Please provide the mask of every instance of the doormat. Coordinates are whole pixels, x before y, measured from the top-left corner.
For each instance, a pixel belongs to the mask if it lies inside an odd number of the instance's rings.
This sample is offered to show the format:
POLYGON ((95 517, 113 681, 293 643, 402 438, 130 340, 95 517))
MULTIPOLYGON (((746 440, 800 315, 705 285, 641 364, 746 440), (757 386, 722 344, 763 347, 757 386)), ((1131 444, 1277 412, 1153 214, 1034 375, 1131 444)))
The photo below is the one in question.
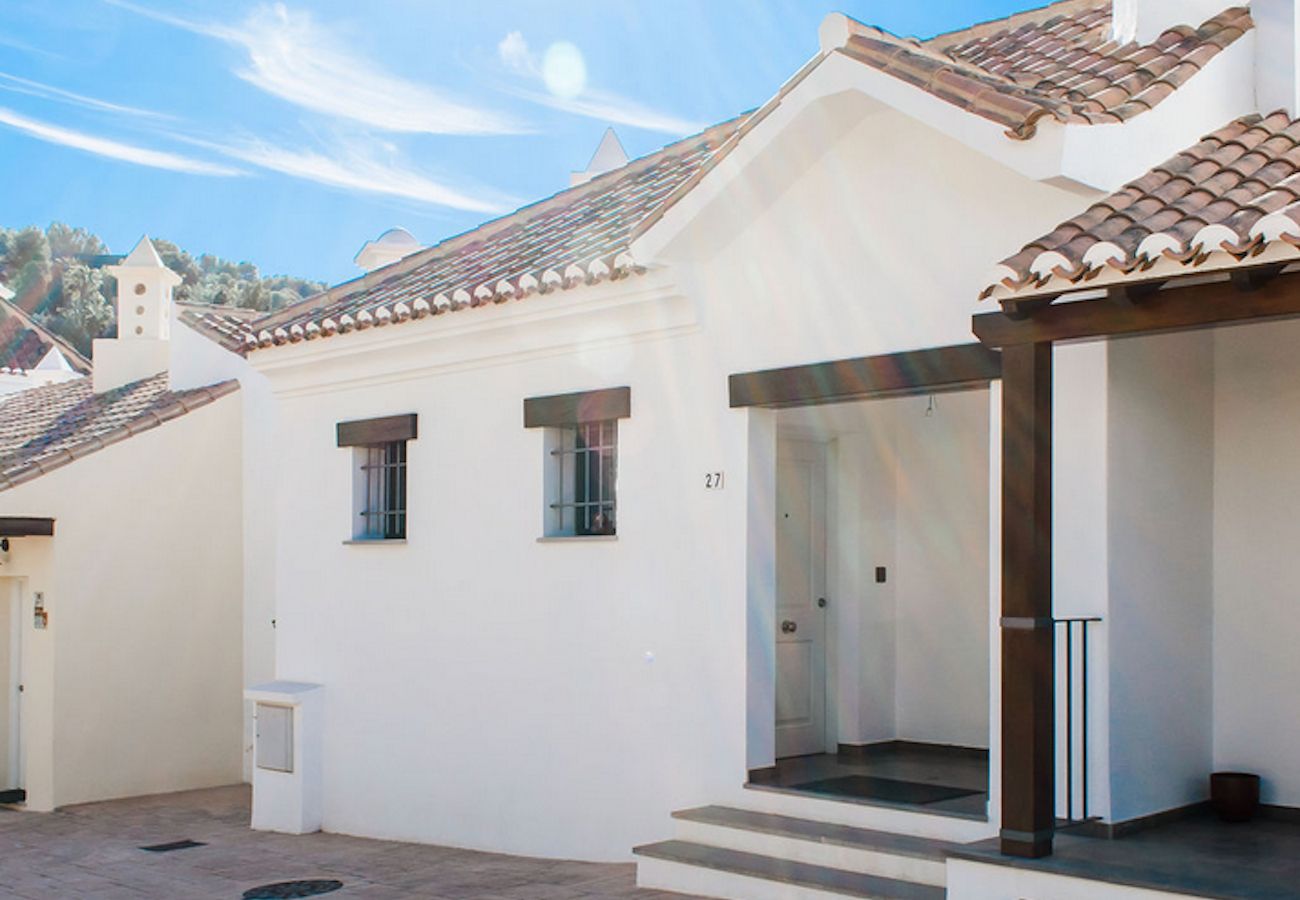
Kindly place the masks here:
POLYGON ((25 790, 21 789, 8 790, 0 791, 0 804, 16 804, 25 802, 26 796, 25 790))
POLYGON ((831 796, 852 797, 895 803, 922 805, 984 793, 983 791, 860 775, 851 775, 794 785, 792 789, 831 796))
POLYGON ((139 847, 139 849, 150 852, 159 853, 191 848, 205 846, 205 843, 187 839, 164 843, 139 847))
POLYGON ((293 900, 293 898, 305 898, 333 892, 344 887, 341 881, 329 879, 291 881, 268 884, 249 889, 242 894, 243 900, 293 900))

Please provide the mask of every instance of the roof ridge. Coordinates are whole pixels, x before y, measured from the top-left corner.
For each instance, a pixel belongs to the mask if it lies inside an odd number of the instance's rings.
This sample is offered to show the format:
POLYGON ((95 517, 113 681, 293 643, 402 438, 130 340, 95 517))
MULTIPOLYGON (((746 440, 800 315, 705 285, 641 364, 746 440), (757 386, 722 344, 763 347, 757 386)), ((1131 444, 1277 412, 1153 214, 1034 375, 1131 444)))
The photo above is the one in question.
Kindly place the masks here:
POLYGON ((726 133, 751 114, 752 110, 732 117, 694 134, 682 138, 579 185, 569 186, 503 215, 446 238, 429 247, 253 320, 247 324, 253 332, 274 328, 286 322, 292 321, 313 308, 319 309, 355 293, 371 290, 391 278, 403 275, 474 244, 521 226, 552 209, 599 192, 618 180, 637 173, 671 157, 686 146, 725 141, 726 133))
POLYGON ((1040 24, 1057 16, 1071 14, 1081 10, 1112 6, 1110 0, 1055 0, 1045 5, 1017 12, 1001 18, 981 22, 962 28, 940 33, 920 42, 943 52, 954 46, 972 40, 978 40, 1003 31, 1010 31, 1027 24, 1040 24))

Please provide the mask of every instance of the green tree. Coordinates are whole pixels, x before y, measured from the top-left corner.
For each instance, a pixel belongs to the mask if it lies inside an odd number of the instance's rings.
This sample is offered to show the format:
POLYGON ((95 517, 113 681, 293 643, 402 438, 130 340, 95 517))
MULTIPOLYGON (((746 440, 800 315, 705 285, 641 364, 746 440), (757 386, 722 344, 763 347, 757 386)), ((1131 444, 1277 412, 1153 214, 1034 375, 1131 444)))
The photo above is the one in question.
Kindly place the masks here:
POLYGON ((88 349, 92 340, 104 334, 115 318, 113 306, 103 294, 103 273, 98 269, 91 268, 81 263, 72 263, 65 268, 62 278, 62 290, 61 317, 72 329, 74 341, 80 349, 88 349))
POLYGON ((75 228, 60 222, 52 222, 46 230, 46 235, 50 256, 53 260, 87 258, 107 253, 107 248, 100 238, 83 228, 75 228))

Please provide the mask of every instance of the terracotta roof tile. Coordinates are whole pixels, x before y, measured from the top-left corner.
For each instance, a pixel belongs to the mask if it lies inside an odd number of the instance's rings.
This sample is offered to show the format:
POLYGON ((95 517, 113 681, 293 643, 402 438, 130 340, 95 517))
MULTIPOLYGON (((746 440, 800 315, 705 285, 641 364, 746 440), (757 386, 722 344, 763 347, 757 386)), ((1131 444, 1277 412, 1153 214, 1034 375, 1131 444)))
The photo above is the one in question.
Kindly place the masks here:
POLYGON ((741 116, 599 177, 347 283, 246 324, 190 318, 190 322, 230 347, 239 342, 245 352, 467 309, 488 306, 643 272, 628 251, 636 227, 657 211, 676 190, 700 172, 724 143, 735 135, 745 119, 741 116))
POLYGON ((1012 138, 1032 138, 1039 120, 1047 116, 1064 123, 1087 124, 1124 121, 1145 112, 1167 98, 1213 58, 1253 26, 1247 7, 1231 7, 1195 29, 1185 24, 1168 30, 1149 45, 1117 44, 1110 38, 1111 2, 1064 0, 1022 20, 1014 17, 1002 30, 984 27, 923 42, 899 38, 879 29, 861 26, 839 52, 929 92, 947 102, 1005 126, 1012 138))
POLYGON ((0 400, 0 491, 6 490, 112 444, 205 405, 238 389, 238 382, 230 381, 208 387, 178 392, 168 390, 168 375, 164 373, 100 394, 94 394, 91 377, 26 390, 0 400))
POLYGON ((1051 279, 1038 270, 1063 256, 1071 273, 1059 290, 1109 269, 1122 273, 1142 270, 1163 257, 1188 265, 1203 265, 1209 254, 1219 251, 1229 254, 1227 265, 1238 264, 1268 245, 1300 249, 1300 122, 1279 111, 1266 117, 1254 115, 1232 122, 1024 248, 1001 264, 983 293, 985 297, 997 290, 1047 292, 1051 279), (1094 246, 1111 243, 1122 252, 1109 259, 1085 258, 1094 246))

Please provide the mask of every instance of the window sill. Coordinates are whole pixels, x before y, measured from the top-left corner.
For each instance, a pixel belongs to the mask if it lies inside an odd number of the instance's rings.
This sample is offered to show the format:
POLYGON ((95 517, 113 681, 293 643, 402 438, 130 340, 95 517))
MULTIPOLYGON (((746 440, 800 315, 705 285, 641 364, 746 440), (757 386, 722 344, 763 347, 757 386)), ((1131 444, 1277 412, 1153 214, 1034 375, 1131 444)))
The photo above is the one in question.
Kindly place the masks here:
POLYGON ((357 538, 342 541, 343 545, 359 546, 366 545, 405 545, 408 541, 404 538, 357 538))
POLYGON ((618 535, 556 535, 554 536, 544 536, 536 539, 536 543, 575 543, 598 542, 616 542, 618 539, 618 535))

